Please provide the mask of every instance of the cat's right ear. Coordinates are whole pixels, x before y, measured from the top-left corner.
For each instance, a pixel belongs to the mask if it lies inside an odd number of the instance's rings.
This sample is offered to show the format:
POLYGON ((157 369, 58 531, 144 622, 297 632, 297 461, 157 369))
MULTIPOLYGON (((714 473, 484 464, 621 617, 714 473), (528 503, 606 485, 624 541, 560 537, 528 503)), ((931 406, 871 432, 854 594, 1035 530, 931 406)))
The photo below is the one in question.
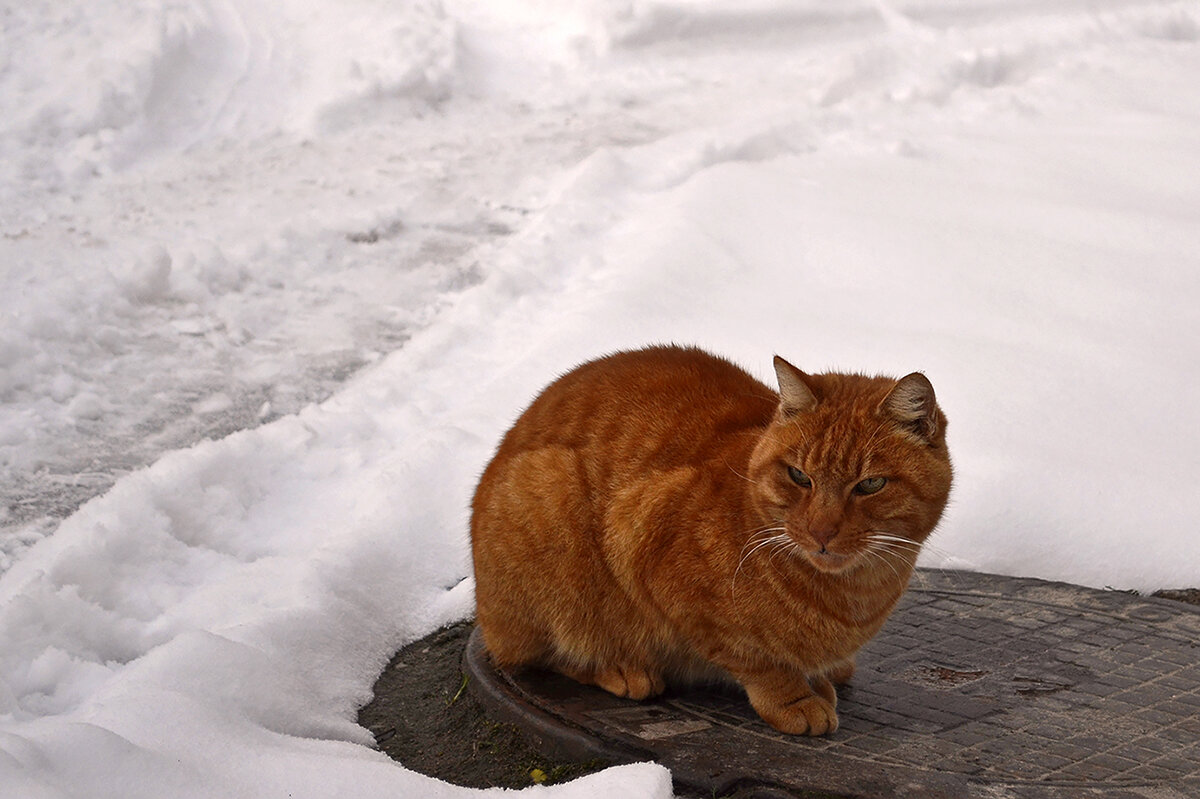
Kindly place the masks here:
POLYGON ((914 372, 899 380, 880 405, 904 429, 929 443, 938 441, 939 433, 945 426, 945 417, 938 407, 932 383, 921 373, 914 372))
POLYGON ((783 418, 789 418, 815 408, 818 401, 807 382, 807 375, 782 358, 776 355, 774 359, 774 367, 779 385, 780 400, 779 415, 783 418))

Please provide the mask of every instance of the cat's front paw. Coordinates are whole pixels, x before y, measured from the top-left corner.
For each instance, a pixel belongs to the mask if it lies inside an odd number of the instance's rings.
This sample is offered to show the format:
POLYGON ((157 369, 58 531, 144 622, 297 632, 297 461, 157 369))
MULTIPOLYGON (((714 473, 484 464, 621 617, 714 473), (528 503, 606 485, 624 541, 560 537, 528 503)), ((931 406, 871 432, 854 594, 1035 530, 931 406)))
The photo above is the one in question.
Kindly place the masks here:
POLYGON ((617 667, 605 670, 597 670, 595 677, 595 684, 614 695, 639 701, 662 693, 666 689, 662 676, 643 669, 617 667))
POLYGON ((769 716, 760 711, 760 715, 773 727, 785 733, 818 736, 835 732, 839 724, 836 709, 825 698, 815 695, 795 699, 773 710, 769 716))
POLYGON ((665 681, 660 673, 641 668, 615 666, 606 668, 599 667, 577 668, 562 665, 557 667, 560 672, 580 683, 594 685, 616 696, 640 701, 662 693, 665 689, 665 681))
POLYGON ((826 680, 820 680, 814 693, 806 680, 790 693, 774 692, 747 685, 747 694, 751 704, 763 720, 781 732, 815 736, 828 734, 836 731, 838 724, 836 709, 836 695, 831 684, 826 680))

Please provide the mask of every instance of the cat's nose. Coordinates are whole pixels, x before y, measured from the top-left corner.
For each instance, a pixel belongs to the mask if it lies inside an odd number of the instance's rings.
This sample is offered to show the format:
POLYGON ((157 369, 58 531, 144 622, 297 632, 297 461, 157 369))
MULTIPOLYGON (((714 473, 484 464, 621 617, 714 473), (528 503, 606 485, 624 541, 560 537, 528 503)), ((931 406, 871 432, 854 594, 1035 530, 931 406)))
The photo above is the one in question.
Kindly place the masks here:
POLYGON ((838 533, 837 527, 821 527, 819 528, 810 528, 809 533, 814 540, 824 548, 838 533))

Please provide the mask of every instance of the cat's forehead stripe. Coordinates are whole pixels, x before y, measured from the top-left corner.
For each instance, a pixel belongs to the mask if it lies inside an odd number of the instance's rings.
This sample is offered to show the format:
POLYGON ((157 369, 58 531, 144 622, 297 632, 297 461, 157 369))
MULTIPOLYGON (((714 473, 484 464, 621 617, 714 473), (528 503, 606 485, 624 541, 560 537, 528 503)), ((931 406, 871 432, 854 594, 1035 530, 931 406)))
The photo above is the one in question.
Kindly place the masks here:
POLYGON ((799 441, 795 449, 796 460, 812 468, 834 469, 857 474, 869 469, 884 437, 884 425, 878 424, 866 428, 852 420, 841 419, 831 423, 818 435, 809 437, 799 441))

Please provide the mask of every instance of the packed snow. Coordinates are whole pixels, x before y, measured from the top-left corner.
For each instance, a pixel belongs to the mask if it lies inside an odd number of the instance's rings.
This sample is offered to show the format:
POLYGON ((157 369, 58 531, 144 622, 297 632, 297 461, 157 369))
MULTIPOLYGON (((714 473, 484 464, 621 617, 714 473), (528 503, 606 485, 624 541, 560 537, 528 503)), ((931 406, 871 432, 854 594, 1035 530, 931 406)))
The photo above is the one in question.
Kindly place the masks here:
MULTIPOLYGON (((774 352, 810 371, 927 372, 947 413, 957 479, 951 506, 921 563, 1140 590, 1200 585, 1200 555, 1192 543, 1200 496, 1188 486, 1200 463, 1200 381, 1200 3, 1141 0, 873 0, 345 0, 152 0, 119 6, 66 0, 11 5, 0 14, 0 790, 5 797, 466 796, 477 793, 413 773, 378 753, 354 717, 396 648, 473 610, 466 528, 472 485, 502 432, 543 384, 585 358, 652 342, 698 343, 768 378, 774 352)), ((670 797, 669 773, 642 763, 532 792, 557 796, 670 797)))

